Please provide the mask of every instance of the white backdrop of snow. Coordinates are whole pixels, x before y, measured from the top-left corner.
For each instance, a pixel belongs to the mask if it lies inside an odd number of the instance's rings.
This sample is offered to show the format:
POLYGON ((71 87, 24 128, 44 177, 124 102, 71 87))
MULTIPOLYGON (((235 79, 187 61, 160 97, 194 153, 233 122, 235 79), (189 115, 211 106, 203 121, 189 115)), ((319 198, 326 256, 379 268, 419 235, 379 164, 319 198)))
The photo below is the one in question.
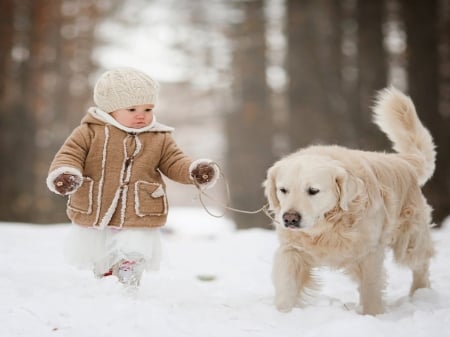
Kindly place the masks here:
POLYGON ((145 273, 141 287, 136 295, 130 296, 114 278, 95 279, 90 272, 78 270, 66 264, 62 256, 64 240, 69 228, 67 224, 45 226, 9 223, 0 223, 0 252, 3 264, 0 270, 1 316, 0 337, 30 336, 102 337, 149 336, 167 337, 198 336, 234 337, 245 336, 300 336, 307 337, 374 336, 418 337, 450 336, 450 270, 448 261, 450 257, 450 220, 442 230, 433 230, 437 253, 431 264, 432 289, 419 290, 411 299, 407 295, 411 279, 409 272, 392 263, 389 257, 386 263, 389 284, 385 296, 387 312, 376 317, 359 315, 355 307, 358 300, 356 286, 341 273, 324 269, 319 272, 324 285, 305 308, 295 308, 291 313, 279 313, 273 305, 273 290, 270 277, 272 257, 278 243, 274 232, 258 229, 235 231, 232 223, 225 219, 215 219, 198 210, 174 208, 171 213, 164 235, 166 257, 159 273, 145 273))

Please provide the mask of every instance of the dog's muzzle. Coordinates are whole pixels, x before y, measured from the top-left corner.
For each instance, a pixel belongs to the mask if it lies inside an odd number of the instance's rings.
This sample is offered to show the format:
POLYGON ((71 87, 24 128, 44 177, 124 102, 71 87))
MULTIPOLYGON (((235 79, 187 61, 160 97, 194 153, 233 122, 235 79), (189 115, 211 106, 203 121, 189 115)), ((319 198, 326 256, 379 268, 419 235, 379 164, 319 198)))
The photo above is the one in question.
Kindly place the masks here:
POLYGON ((282 217, 284 225, 287 228, 297 229, 300 228, 301 215, 297 212, 290 211, 285 213, 284 213, 282 217))

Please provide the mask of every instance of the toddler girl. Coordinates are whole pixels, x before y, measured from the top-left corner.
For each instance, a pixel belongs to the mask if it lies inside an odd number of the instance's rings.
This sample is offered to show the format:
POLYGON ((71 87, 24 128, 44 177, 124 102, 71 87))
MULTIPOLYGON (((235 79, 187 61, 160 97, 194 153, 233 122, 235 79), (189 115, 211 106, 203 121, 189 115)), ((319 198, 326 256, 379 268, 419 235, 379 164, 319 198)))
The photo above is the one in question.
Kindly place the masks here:
POLYGON ((66 256, 71 263, 79 267, 92 269, 97 277, 114 275, 125 285, 138 287, 144 270, 158 269, 161 256, 160 228, 167 222, 168 205, 163 175, 179 183, 196 184, 202 188, 213 187, 219 175, 218 168, 206 159, 192 160, 182 152, 171 136, 172 128, 157 122, 153 112, 159 94, 159 84, 147 74, 131 68, 120 68, 108 71, 99 78, 94 89, 94 101, 96 106, 91 108, 57 153, 51 165, 47 179, 47 186, 51 191, 64 196, 68 195, 67 213, 74 226, 67 243, 66 256))

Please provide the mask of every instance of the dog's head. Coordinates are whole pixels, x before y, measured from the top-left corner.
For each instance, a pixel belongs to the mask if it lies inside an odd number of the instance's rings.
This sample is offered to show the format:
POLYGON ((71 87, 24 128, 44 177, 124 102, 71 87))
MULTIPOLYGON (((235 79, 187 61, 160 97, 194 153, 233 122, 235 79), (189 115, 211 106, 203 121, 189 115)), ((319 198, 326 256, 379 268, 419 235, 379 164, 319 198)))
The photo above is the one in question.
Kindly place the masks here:
POLYGON ((348 173, 341 163, 326 157, 315 155, 294 154, 278 161, 268 170, 267 177, 264 183, 265 193, 271 210, 275 212, 278 227, 290 229, 298 229, 309 228, 325 217, 327 213, 336 208, 344 212, 348 210, 349 204, 359 193, 362 182, 348 173))

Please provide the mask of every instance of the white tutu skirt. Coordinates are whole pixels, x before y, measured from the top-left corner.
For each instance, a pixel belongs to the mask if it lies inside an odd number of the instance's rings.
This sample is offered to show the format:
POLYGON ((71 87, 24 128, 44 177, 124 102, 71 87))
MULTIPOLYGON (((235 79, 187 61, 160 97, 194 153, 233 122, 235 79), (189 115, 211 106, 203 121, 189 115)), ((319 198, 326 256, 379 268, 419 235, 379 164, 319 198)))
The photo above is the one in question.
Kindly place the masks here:
POLYGON ((145 270, 159 270, 162 254, 161 234, 159 228, 153 229, 107 229, 88 228, 72 224, 72 228, 67 238, 64 253, 67 262, 81 269, 88 269, 93 270, 96 275, 101 275, 109 271, 114 264, 123 259, 128 260, 143 260, 145 270))

